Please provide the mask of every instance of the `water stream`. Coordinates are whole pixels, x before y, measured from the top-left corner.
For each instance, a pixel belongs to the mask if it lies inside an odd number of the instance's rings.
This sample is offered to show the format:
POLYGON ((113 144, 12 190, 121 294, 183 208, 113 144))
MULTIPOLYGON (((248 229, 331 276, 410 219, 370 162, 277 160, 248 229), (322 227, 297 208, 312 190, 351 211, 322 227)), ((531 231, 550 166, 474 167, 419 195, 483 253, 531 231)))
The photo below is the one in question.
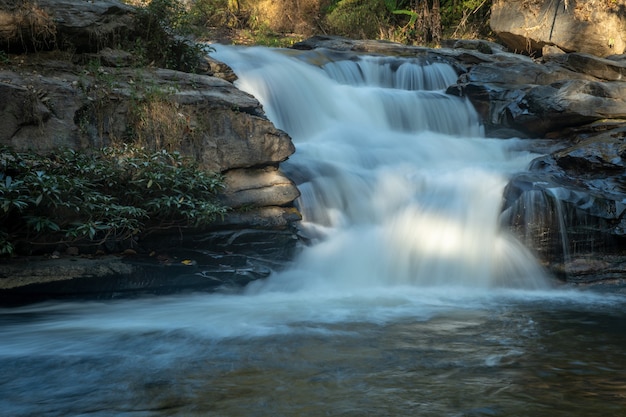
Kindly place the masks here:
POLYGON ((519 139, 487 139, 469 102, 443 94, 444 87, 455 82, 457 74, 446 64, 421 60, 368 57, 347 60, 331 55, 217 46, 213 56, 231 65, 239 76, 238 86, 259 99, 271 121, 291 135, 298 151, 282 166, 303 192, 297 203, 303 214, 302 231, 312 242, 286 271, 277 272, 237 293, 193 294, 103 302, 57 302, 0 310, 0 408, 6 416, 499 416, 626 416, 626 301, 623 296, 560 288, 545 274, 528 250, 498 225, 502 191, 510 174, 523 170, 535 156, 519 139))

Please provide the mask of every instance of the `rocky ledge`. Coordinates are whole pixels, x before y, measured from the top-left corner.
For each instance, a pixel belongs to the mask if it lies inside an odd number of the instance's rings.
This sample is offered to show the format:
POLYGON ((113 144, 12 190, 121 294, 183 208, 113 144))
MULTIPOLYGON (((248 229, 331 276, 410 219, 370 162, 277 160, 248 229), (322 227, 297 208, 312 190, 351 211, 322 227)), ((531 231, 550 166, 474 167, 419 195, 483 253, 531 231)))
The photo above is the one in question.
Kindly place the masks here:
POLYGON ((10 261, 0 262, 0 306, 15 306, 47 300, 88 299, 112 299, 178 293, 182 291, 237 291, 252 281, 267 277, 272 271, 282 269, 289 265, 302 242, 290 231, 275 231, 270 234, 267 230, 249 229, 190 235, 172 245, 171 237, 163 236, 164 243, 156 239, 150 243, 156 250, 146 253, 129 250, 117 255, 79 255, 71 251, 45 256, 16 258, 10 261))

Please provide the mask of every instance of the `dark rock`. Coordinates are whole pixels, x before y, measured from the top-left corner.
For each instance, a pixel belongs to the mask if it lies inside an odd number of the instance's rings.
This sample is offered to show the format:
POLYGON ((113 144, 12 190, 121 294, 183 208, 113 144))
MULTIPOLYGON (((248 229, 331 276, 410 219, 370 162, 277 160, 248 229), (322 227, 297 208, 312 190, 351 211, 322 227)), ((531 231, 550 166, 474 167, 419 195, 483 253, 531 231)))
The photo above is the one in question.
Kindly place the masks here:
POLYGON ((580 126, 604 119, 621 119, 626 117, 626 85, 620 82, 600 82, 577 79, 570 79, 546 85, 523 84, 515 85, 485 82, 470 82, 449 88, 448 93, 465 96, 470 99, 483 119, 488 129, 505 127, 522 131, 533 137, 542 137, 551 132, 560 131, 566 128, 580 126))
POLYGON ((236 291, 252 281, 266 277, 274 270, 285 269, 300 247, 300 239, 292 231, 258 230, 247 229, 243 230, 214 232, 203 235, 191 235, 173 245, 170 237, 164 236, 143 245, 159 248, 149 255, 138 253, 132 256, 113 256, 89 258, 73 257, 62 257, 53 259, 37 258, 22 259, 0 262, 0 306, 12 306, 55 299, 108 299, 178 293, 182 291, 236 291))
POLYGON ((130 53, 126 51, 117 49, 112 49, 107 47, 101 50, 97 55, 98 58, 103 66, 112 67, 128 67, 132 65, 134 61, 134 56, 130 53))
MULTIPOLYGON (((626 239, 626 168, 622 159, 626 154, 624 138, 626 126, 612 131, 597 134, 580 140, 575 144, 535 160, 529 172, 514 176, 505 190, 505 201, 502 219, 503 223, 512 229, 555 273, 563 275, 568 281, 579 279, 578 275, 584 274, 574 266, 581 263, 589 265, 588 261, 582 261, 599 254, 613 260, 620 259, 626 239)), ((615 264, 611 263, 610 270, 616 270, 615 264)), ((597 270, 598 274, 602 274, 604 270, 597 270)))
POLYGON ((562 67, 566 68, 575 73, 580 74, 586 74, 602 80, 611 81, 622 81, 626 80, 626 62, 622 60, 600 58, 590 54, 578 53, 571 53, 567 54, 561 54, 544 56, 544 60, 549 63, 556 63, 562 67))
POLYGON ((134 32, 135 10, 132 6, 113 0, 78 1, 74 0, 39 0, 35 2, 26 2, 15 0, 3 0, 3 8, 0 12, 0 42, 10 50, 17 52, 44 50, 48 50, 60 47, 73 49, 79 52, 95 52, 107 46, 112 47, 123 37, 134 32))

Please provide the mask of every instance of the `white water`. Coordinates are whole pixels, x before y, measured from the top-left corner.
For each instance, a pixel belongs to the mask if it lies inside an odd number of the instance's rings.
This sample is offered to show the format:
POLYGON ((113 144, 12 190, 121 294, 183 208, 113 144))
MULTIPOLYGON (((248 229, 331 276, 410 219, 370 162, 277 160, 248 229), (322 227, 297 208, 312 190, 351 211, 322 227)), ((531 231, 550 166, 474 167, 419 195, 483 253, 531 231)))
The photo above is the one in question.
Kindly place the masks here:
POLYGON ((298 204, 304 216, 303 228, 316 242, 297 260, 297 270, 277 275, 261 286, 265 289, 325 287, 348 288, 403 285, 420 286, 482 288, 541 288, 547 286, 543 273, 526 249, 498 226, 502 192, 508 174, 525 169, 535 155, 514 150, 516 140, 484 139, 476 113, 467 101, 444 94, 444 89, 455 82, 457 75, 451 67, 441 63, 427 64, 413 60, 367 57, 360 60, 328 61, 319 66, 308 64, 305 53, 302 58, 263 48, 238 48, 218 46, 213 56, 228 63, 239 76, 237 86, 258 98, 270 119, 293 138, 297 151, 284 168, 297 181, 302 194, 298 204), (294 275, 302 278, 294 283, 294 275))

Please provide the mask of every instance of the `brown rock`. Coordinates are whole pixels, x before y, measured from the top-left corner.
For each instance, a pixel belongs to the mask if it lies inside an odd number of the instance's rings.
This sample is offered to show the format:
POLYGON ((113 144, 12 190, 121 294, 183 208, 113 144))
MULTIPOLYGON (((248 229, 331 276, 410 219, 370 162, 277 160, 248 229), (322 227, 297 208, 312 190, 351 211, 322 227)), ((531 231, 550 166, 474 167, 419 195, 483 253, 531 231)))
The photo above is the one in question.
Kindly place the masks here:
POLYGON ((222 202, 228 206, 236 208, 243 207, 274 206, 283 206, 292 203, 300 194, 294 183, 275 167, 266 167, 259 169, 244 169, 232 170, 225 173, 225 184, 226 188, 222 195, 222 202))
POLYGON ((624 35, 626 26, 626 16, 623 12, 626 0, 617 0, 609 2, 601 0, 593 0, 573 2, 569 1, 537 0, 495 0, 492 5, 490 23, 491 28, 497 35, 512 51, 525 52, 534 55, 540 55, 543 47, 547 45, 554 45, 567 52, 582 52, 604 57, 609 55, 625 53, 626 48, 626 39, 624 35))

